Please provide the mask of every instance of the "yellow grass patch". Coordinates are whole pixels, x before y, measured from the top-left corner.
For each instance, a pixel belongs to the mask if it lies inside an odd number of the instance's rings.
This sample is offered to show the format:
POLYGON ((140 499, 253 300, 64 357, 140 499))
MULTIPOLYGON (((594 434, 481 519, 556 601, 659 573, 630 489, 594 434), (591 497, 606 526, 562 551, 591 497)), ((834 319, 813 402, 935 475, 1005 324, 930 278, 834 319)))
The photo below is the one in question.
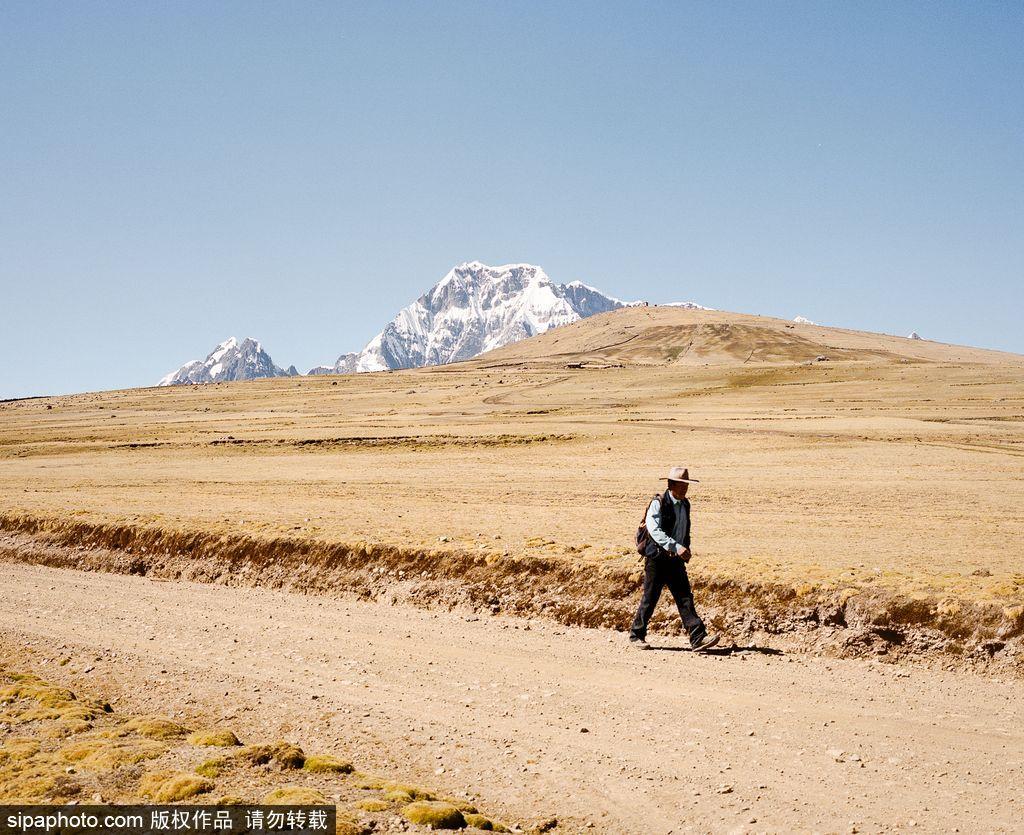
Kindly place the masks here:
POLYGON ((168 803, 180 801, 211 791, 214 787, 214 783, 207 779, 183 772, 156 772, 145 775, 142 779, 140 786, 140 791, 142 795, 150 798, 157 803, 168 803))
POLYGON ((214 758, 205 761, 195 768, 195 772, 200 775, 209 778, 217 778, 229 766, 230 762, 227 758, 214 758))
POLYGON ((395 782, 385 782, 382 787, 388 792, 397 792, 406 794, 415 800, 434 800, 434 795, 428 791, 412 785, 395 782))
POLYGON ((35 740, 26 738, 15 738, 6 741, 0 749, 0 763, 12 761, 29 759, 37 754, 41 747, 39 742, 35 740))
POLYGON ((242 745, 234 732, 228 729, 214 729, 198 730, 189 735, 188 742, 194 745, 200 746, 221 747, 228 747, 242 745))
POLYGON ((336 821, 335 835, 369 835, 373 829, 354 818, 338 814, 336 821))
POLYGON ((465 827, 466 821, 462 812, 452 805, 441 801, 418 801, 405 806, 401 811, 402 816, 411 822, 420 825, 426 826, 431 829, 460 829, 465 827))
POLYGON ((391 804, 383 800, 371 798, 367 798, 357 802, 356 806, 360 809, 367 812, 378 812, 385 811, 391 808, 391 804))
POLYGON ((73 743, 61 749, 60 756, 65 762, 76 763, 84 770, 97 771, 107 770, 159 757, 168 749, 159 741, 146 739, 134 740, 109 740, 93 738, 73 743))
POLYGON ((262 798, 261 803, 265 805, 295 805, 322 804, 327 802, 325 797, 319 792, 310 788, 298 786, 284 786, 271 791, 262 798))
POLYGON ((0 803, 26 803, 39 802, 50 794, 57 780, 63 776, 62 769, 51 762, 24 762, 15 764, 0 765, 0 803))
POLYGON ((308 771, 316 773, 351 773, 353 769, 352 763, 340 759, 332 755, 322 755, 311 755, 306 757, 302 767, 308 771))

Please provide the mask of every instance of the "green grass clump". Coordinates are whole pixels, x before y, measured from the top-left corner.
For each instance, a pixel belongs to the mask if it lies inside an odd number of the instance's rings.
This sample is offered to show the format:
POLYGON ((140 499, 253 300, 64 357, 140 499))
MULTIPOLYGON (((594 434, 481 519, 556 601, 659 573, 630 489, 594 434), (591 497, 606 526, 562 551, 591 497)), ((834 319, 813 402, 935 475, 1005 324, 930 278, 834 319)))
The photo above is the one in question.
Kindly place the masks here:
POLYGON ((493 830, 493 823, 484 815, 476 813, 464 813, 464 818, 467 826, 478 829, 488 831, 493 830))
POLYGON ((405 806, 401 811, 402 816, 413 823, 426 826, 432 829, 463 829, 466 825, 466 821, 461 811, 451 804, 439 801, 418 801, 405 806))
POLYGON ((391 803, 400 803, 407 804, 413 802, 415 799, 413 795, 406 791, 398 790, 389 790, 382 795, 383 799, 391 803))
POLYGON ((327 802, 325 797, 319 792, 310 788, 295 786, 286 786, 273 790, 264 796, 260 803, 264 805, 300 805, 323 804, 327 802))
POLYGON ((232 731, 227 729, 218 729, 217 728, 194 731, 188 738, 188 742, 196 746, 229 747, 241 745, 240 741, 232 731))
POLYGON ((183 772, 158 772, 145 775, 140 783, 140 793, 159 803, 169 803, 184 800, 212 790, 214 786, 212 781, 183 772))
POLYGON ((340 759, 331 755, 311 755, 306 757, 303 766, 304 769, 316 773, 343 773, 347 774, 353 772, 353 767, 351 763, 340 759))
POLYGON ((219 777, 230 762, 224 758, 213 758, 205 761, 195 768, 195 772, 203 777, 214 778, 219 777))
POLYGON ((354 775, 353 783, 356 787, 361 789, 378 790, 384 788, 386 781, 383 779, 372 775, 356 772, 354 775))
POLYGON ((388 792, 396 792, 408 794, 414 800, 435 800, 435 796, 431 793, 418 787, 407 784, 392 782, 385 782, 382 787, 388 792))

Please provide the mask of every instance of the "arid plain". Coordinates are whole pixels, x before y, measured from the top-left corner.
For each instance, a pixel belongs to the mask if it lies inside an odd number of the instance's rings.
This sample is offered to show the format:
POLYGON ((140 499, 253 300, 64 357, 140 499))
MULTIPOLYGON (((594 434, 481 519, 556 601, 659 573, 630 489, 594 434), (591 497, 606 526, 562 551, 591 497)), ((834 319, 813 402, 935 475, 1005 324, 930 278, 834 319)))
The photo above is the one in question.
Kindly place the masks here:
MULTIPOLYGON (((356 376, 299 378, 37 398, 0 404, 0 552, 7 561, 304 593, 362 600, 402 617, 409 606, 564 627, 600 627, 627 652, 622 634, 640 592, 632 534, 667 465, 685 463, 700 483, 693 488, 694 557, 689 567, 699 605, 725 637, 722 661, 756 650, 757 663, 770 666, 777 651, 899 662, 945 668, 944 675, 1020 677, 1024 659, 1024 356, 712 311, 642 306, 599 316, 453 366, 356 376)), ((18 637, 49 644, 61 640, 61 616, 18 637)), ((652 640, 678 643, 669 605, 663 602, 652 640)), ((776 825, 796 829, 810 821, 790 808, 776 825)), ((79 594, 76 571, 55 571, 70 595, 79 594)), ((606 831, 657 831, 623 818, 606 831)), ((581 827, 588 819, 578 800, 564 801, 581 827)), ((748 823, 725 816, 710 828, 748 823)), ((1007 827, 1002 806, 989 827, 1007 827)), ((69 619, 66 642, 77 639, 69 619)))
POLYGON ((265 539, 315 552, 321 545, 396 549, 428 576, 443 554, 460 552, 489 562, 471 578, 485 583, 488 571, 524 577, 566 563, 566 588, 528 587, 533 605, 559 608, 555 597, 593 594, 595 581, 636 568, 631 539, 644 505, 669 463, 685 463, 702 482, 693 489, 694 553, 691 571, 698 584, 737 584, 753 601, 764 588, 800 599, 826 590, 852 599, 879 592, 909 601, 899 617, 929 620, 965 628, 982 616, 994 640, 1020 633, 1024 579, 1024 357, 730 314, 662 308, 638 308, 600 316, 459 365, 406 372, 109 392, 11 402, 0 405, 0 488, 6 529, 91 530, 131 547, 131 536, 166 534, 150 551, 173 553, 173 534, 244 538, 255 560, 265 539))

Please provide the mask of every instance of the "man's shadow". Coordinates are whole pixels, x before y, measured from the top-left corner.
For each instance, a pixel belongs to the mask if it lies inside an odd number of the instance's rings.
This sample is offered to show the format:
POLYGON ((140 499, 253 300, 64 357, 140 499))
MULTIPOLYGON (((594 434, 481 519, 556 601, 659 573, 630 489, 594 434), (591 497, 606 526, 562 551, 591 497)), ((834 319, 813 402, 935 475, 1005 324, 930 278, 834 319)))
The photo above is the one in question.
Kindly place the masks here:
MULTIPOLYGON (((770 656, 779 656, 784 655, 783 651, 778 649, 753 645, 742 646, 734 644, 730 646, 716 647, 701 651, 699 654, 711 656, 730 656, 734 654, 751 653, 770 656)), ((681 646, 656 646, 652 645, 651 649, 655 651, 682 652, 696 652, 689 647, 681 646)))

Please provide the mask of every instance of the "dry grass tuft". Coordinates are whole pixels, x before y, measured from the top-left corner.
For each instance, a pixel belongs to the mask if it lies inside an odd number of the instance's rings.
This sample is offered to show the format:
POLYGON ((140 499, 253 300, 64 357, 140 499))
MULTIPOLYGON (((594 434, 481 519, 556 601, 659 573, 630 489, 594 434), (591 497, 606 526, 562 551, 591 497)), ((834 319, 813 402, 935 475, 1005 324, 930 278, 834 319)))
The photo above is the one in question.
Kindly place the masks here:
POLYGON ((357 788, 365 789, 378 790, 383 789, 387 781, 379 777, 359 772, 355 772, 353 782, 357 788))
POLYGON ((31 759, 39 752, 41 747, 39 742, 35 740, 26 738, 16 738, 6 741, 0 749, 0 764, 11 761, 31 759))
POLYGON ((345 774, 352 773, 353 767, 351 763, 340 759, 332 755, 311 755, 306 757, 303 766, 305 770, 316 773, 341 773, 345 774))
POLYGON ((124 735, 135 733, 148 738, 165 740, 185 736, 190 730, 175 722, 161 718, 138 717, 130 720, 121 725, 119 735, 124 735))
POLYGON ((229 765, 230 761, 226 758, 213 758, 205 761, 195 768, 195 772, 200 775, 209 778, 215 778, 220 776, 229 765))
POLYGON ((302 805, 327 803, 326 798, 319 792, 310 788, 298 786, 285 786, 273 790, 262 798, 261 803, 265 805, 302 805))
POLYGON ((42 730, 40 734, 43 738, 50 739, 64 739, 70 736, 86 732, 93 729, 93 723, 79 719, 69 719, 59 721, 49 727, 42 730))
POLYGON ((13 764, 0 765, 0 803, 34 803, 47 798, 51 793, 58 779, 64 776, 62 769, 51 762, 21 762, 13 764))
POLYGON ((109 770, 120 766, 133 764, 149 759, 154 759, 162 755, 167 750, 166 746, 158 741, 145 739, 129 741, 125 740, 109 741, 94 738, 79 741, 61 749, 60 756, 65 762, 76 763, 83 769, 93 771, 109 770))
POLYGON ((431 793, 418 787, 407 784, 392 782, 383 783, 383 788, 388 792, 404 793, 408 795, 414 800, 434 800, 435 796, 431 793))
POLYGON ((200 746, 221 747, 229 747, 241 745, 241 743, 235 734, 229 729, 213 729, 198 730, 189 735, 188 742, 194 745, 200 746))
POLYGON ((218 797, 213 803, 217 806, 227 806, 248 804, 250 801, 246 798, 239 795, 229 795, 231 794, 218 797))
POLYGON ((409 821, 416 824, 426 826, 431 829, 463 829, 466 825, 466 821, 462 812, 452 805, 441 801, 418 801, 405 806, 400 813, 409 821))
POLYGON ((180 801, 211 791, 214 787, 214 783, 207 779, 183 772, 155 772, 144 776, 140 785, 141 794, 159 803, 168 803, 180 801))
POLYGON ((8 706, 8 710, 4 712, 4 719, 12 723, 24 723, 42 720, 89 721, 112 711, 108 703, 81 700, 70 690, 52 685, 31 674, 12 674, 7 677, 14 682, 0 690, 0 705, 8 706))
POLYGON ((264 744, 247 746, 235 756, 237 760, 252 766, 261 765, 274 761, 285 769, 297 769, 303 767, 306 757, 301 748, 285 741, 279 741, 271 745, 264 744))
POLYGON ((391 804, 383 800, 371 798, 367 798, 357 802, 356 806, 360 809, 367 812, 380 812, 385 811, 391 808, 391 804))
POLYGON ((478 809, 473 804, 466 800, 447 796, 435 798, 437 799, 450 804, 454 806, 464 813, 477 813, 478 809))

